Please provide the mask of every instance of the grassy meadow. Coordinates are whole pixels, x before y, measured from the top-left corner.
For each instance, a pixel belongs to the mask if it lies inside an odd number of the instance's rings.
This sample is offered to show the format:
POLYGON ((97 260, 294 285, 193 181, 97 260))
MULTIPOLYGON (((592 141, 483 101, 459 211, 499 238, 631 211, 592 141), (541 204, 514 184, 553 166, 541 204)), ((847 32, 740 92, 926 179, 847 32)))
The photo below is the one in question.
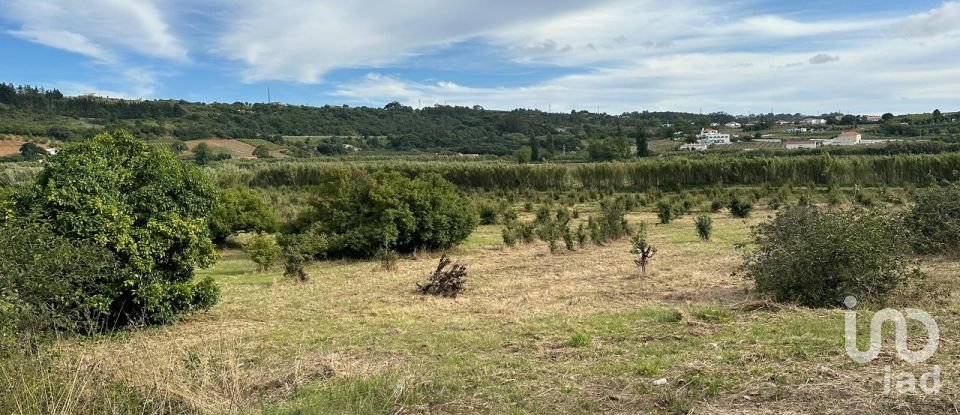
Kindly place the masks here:
MULTIPOLYGON (((222 299, 211 311, 191 316, 178 324, 117 333, 94 338, 67 338, 48 350, 50 364, 71 381, 62 389, 5 366, 2 383, 37 382, 6 397, 28 414, 35 404, 51 413, 78 413, 84 396, 100 396, 104 388, 119 388, 114 401, 103 403, 103 413, 411 414, 598 413, 730 414, 851 413, 957 413, 956 377, 960 372, 960 349, 955 342, 960 313, 960 300, 951 295, 942 303, 903 304, 929 311, 939 322, 942 341, 938 354, 924 365, 940 365, 944 389, 937 395, 883 393, 884 364, 896 370, 920 370, 897 361, 892 347, 886 347, 879 360, 865 366, 853 362, 844 352, 843 310, 815 310, 760 301, 736 272, 742 261, 739 248, 750 241, 750 228, 773 214, 761 208, 746 219, 735 219, 725 212, 713 213, 714 237, 707 243, 699 240, 690 215, 660 226, 651 207, 628 213, 630 224, 646 222, 657 253, 645 277, 632 262, 628 239, 600 246, 590 243, 574 251, 551 256, 545 243, 503 247, 500 225, 480 226, 465 243, 447 253, 469 267, 468 291, 454 299, 418 295, 414 288, 436 265, 440 253, 426 252, 401 259, 392 271, 375 261, 327 261, 308 266, 311 282, 300 284, 283 278, 280 265, 262 274, 240 250, 221 251, 221 261, 200 274, 213 276, 222 288, 222 299), (124 394, 135 395, 142 406, 124 406, 124 394)), ((924 267, 935 286, 955 291, 960 264, 950 258, 925 258, 924 267)), ((597 207, 590 203, 575 207, 586 214, 597 207)), ((862 334, 870 313, 861 311, 862 334)))

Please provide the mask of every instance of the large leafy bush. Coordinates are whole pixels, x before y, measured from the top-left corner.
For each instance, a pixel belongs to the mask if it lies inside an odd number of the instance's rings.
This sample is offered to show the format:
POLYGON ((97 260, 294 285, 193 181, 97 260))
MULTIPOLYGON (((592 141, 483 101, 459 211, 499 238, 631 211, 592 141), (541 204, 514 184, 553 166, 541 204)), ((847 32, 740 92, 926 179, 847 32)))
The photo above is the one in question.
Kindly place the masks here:
POLYGON ((912 242, 916 251, 923 254, 954 253, 960 252, 960 186, 952 185, 945 187, 928 189, 919 192, 916 197, 916 205, 905 215, 904 222, 912 237, 912 242))
POLYGON ((807 306, 839 306, 846 296, 878 301, 884 300, 891 291, 909 280, 923 276, 907 256, 908 245, 897 222, 879 213, 860 211, 825 211, 812 207, 797 206, 779 212, 774 219, 755 228, 754 233, 756 248, 746 255, 745 276, 755 282, 758 291, 782 302, 792 302, 807 306))
MULTIPOLYGON (((78 317, 72 309, 94 309, 93 317, 102 325, 168 322, 187 312, 209 307, 216 301, 217 289, 210 280, 193 283, 194 268, 210 266, 217 257, 209 237, 207 218, 216 208, 217 193, 213 183, 201 170, 184 164, 167 151, 147 144, 123 132, 101 134, 86 142, 68 148, 47 160, 35 184, 19 192, 14 208, 18 220, 41 225, 33 230, 48 237, 48 244, 28 246, 22 253, 24 264, 43 263, 52 245, 62 250, 57 256, 98 264, 97 272, 64 281, 59 267, 35 273, 34 280, 48 279, 50 285, 66 284, 64 290, 69 296, 62 310, 67 317, 78 317), (113 263, 104 264, 103 252, 109 253, 113 263)), ((38 290, 35 295, 22 299, 34 306, 59 301, 49 296, 56 293, 38 290)), ((4 244, 13 243, 28 236, 4 235, 4 244)))
POLYGON ((268 233, 276 231, 278 226, 278 220, 260 196, 250 189, 231 189, 225 191, 217 208, 210 219, 210 228, 211 236, 216 244, 223 244, 229 237, 241 232, 249 232, 268 233))
POLYGON ((465 240, 476 227, 478 220, 473 204, 451 184, 437 174, 427 174, 411 179, 396 173, 383 173, 372 175, 357 173, 331 195, 317 198, 309 210, 295 222, 295 231, 310 230, 327 236, 327 252, 313 255, 325 254, 335 257, 372 257, 379 250, 385 247, 405 254, 419 248, 430 249, 445 248, 465 240))

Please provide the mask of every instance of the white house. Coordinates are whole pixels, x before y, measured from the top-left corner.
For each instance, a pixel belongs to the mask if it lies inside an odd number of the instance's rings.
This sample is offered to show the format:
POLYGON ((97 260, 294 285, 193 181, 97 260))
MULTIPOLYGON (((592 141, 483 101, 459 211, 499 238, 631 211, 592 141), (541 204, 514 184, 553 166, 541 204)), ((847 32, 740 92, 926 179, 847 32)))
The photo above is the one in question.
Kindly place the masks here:
POLYGON ((820 147, 821 143, 817 141, 788 141, 785 145, 787 150, 808 149, 815 149, 820 147))
POLYGON ((795 128, 791 128, 785 129, 785 132, 790 134, 807 133, 808 129, 804 127, 799 127, 795 128))
POLYGON ((730 144, 731 136, 730 134, 725 134, 713 129, 705 129, 707 128, 701 130, 701 133, 697 135, 698 141, 701 144, 730 144))
POLYGON ((59 149, 57 148, 52 147, 48 148, 43 149, 50 155, 56 155, 59 151, 59 149))
POLYGON ((861 144, 862 140, 862 135, 855 131, 846 131, 831 140, 826 141, 824 144, 828 145, 841 146, 853 146, 861 144))
POLYGON ((736 129, 742 128, 742 124, 737 122, 732 122, 725 124, 725 127, 729 128, 736 129))
POLYGON ((680 146, 679 149, 682 151, 705 151, 710 147, 706 144, 694 143, 690 144, 685 144, 680 146))
POLYGON ((827 124, 827 120, 820 118, 808 118, 801 121, 801 124, 810 125, 825 125, 827 124))
POLYGON ((779 120, 775 122, 777 123, 775 124, 783 126, 784 125, 788 125, 793 124, 793 122, 784 120, 779 120))
POLYGON ((710 126, 715 128, 720 126, 720 124, 716 122, 714 122, 710 124, 710 126))
POLYGON ((863 117, 864 121, 867 122, 875 123, 883 121, 882 116, 870 115, 868 115, 863 117))

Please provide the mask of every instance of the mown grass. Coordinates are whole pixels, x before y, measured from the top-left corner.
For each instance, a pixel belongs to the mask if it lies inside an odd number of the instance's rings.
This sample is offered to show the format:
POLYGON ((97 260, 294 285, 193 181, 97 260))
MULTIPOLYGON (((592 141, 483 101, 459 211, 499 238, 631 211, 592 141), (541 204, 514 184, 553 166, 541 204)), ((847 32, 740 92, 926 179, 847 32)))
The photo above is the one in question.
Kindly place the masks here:
MULTIPOLYGON (((688 215, 668 225, 649 226, 651 241, 659 250, 646 277, 641 277, 631 262, 627 240, 600 246, 590 245, 562 255, 551 255, 542 243, 504 249, 499 226, 483 226, 452 254, 469 266, 468 291, 455 300, 420 296, 413 289, 437 263, 436 252, 400 259, 396 271, 384 271, 373 261, 330 261, 310 266, 311 283, 297 284, 283 279, 279 269, 260 274, 241 251, 225 251, 219 264, 201 274, 215 277, 223 288, 223 300, 212 310, 174 325, 94 339, 66 340, 58 343, 60 366, 80 358, 97 363, 97 372, 143 395, 205 413, 332 414, 441 413, 832 413, 941 413, 954 410, 957 393, 946 378, 944 392, 935 396, 883 396, 881 381, 884 363, 907 371, 888 348, 879 363, 863 366, 850 362, 843 349, 843 313, 839 310, 812 310, 757 301, 746 282, 732 274, 740 262, 736 246, 749 240, 749 228, 770 214, 761 210, 745 220, 714 213, 714 239, 701 242, 688 215)), ((957 328, 957 300, 950 298, 947 305, 929 309, 938 319, 945 339, 957 328)), ((940 364, 944 373, 957 373, 958 349, 947 340, 931 364, 940 364)), ((928 267, 935 281, 951 285, 957 263, 945 259, 928 267)), ((654 212, 646 210, 630 214, 630 222, 656 223, 654 212)))

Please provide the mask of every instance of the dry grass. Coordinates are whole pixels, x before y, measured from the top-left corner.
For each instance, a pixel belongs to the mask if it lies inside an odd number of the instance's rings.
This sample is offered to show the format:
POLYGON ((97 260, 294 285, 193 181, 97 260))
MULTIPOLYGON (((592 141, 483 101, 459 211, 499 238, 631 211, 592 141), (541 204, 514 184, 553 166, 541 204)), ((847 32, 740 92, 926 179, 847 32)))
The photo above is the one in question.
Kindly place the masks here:
POLYGON ((244 159, 254 159, 253 153, 256 147, 240 140, 232 139, 204 139, 202 140, 192 140, 186 142, 188 147, 192 151, 198 145, 201 143, 205 143, 213 149, 216 149, 224 151, 230 154, 233 158, 244 159))
MULTIPOLYGON (((375 262, 328 261, 309 268, 313 282, 302 285, 283 280, 278 272, 254 274, 255 267, 238 252, 228 252, 219 266, 207 272, 223 284, 224 298, 211 312, 190 318, 179 324, 106 338, 61 344, 66 356, 80 356, 97 363, 98 372, 206 413, 636 413, 640 412, 729 414, 818 413, 956 413, 957 392, 950 379, 960 368, 956 343, 946 339, 933 363, 941 365, 945 378, 944 392, 933 397, 881 395, 882 363, 860 366, 848 360, 843 350, 843 314, 836 310, 813 310, 763 303, 747 292, 748 284, 732 274, 740 261, 734 245, 748 241, 748 228, 765 217, 762 211, 746 221, 715 214, 713 241, 700 243, 690 216, 666 225, 650 226, 651 243, 660 249, 644 279, 632 264, 627 240, 554 256, 541 244, 504 249, 497 241, 498 227, 483 227, 451 256, 469 266, 468 291, 455 300, 415 294, 415 287, 435 266, 439 253, 400 260, 395 270, 384 270, 375 262), (652 382, 663 377, 668 384, 655 387, 652 382)), ((944 338, 952 340, 957 321, 956 300, 932 311, 939 320, 944 338)), ((941 260, 926 267, 941 284, 952 280, 959 267, 955 261, 941 260)), ((630 215, 630 221, 657 222, 652 212, 630 215)))

